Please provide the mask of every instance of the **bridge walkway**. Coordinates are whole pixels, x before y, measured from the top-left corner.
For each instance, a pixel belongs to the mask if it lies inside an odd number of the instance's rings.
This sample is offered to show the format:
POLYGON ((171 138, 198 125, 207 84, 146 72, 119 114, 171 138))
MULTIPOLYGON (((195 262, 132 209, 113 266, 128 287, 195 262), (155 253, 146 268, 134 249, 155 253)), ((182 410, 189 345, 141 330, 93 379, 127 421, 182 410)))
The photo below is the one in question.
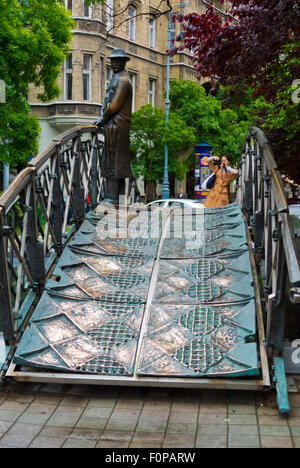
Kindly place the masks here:
POLYGON ((104 383, 149 385, 148 383, 191 386, 248 387, 264 388, 268 381, 268 371, 263 377, 257 322, 256 296, 244 218, 239 206, 235 203, 227 208, 206 210, 200 205, 196 210, 167 210, 157 209, 151 212, 140 208, 134 213, 131 206, 129 217, 127 207, 111 208, 104 214, 103 206, 99 207, 102 213, 91 212, 61 256, 19 345, 12 364, 14 377, 21 380, 41 380, 41 370, 50 381, 92 381, 104 383))
MULTIPOLYGON (((267 139, 260 129, 252 127, 246 137, 240 162, 235 202, 227 207, 204 210, 202 205, 190 213, 173 210, 159 210, 154 213, 140 206, 134 211, 138 193, 134 180, 126 180, 125 200, 118 210, 103 205, 103 179, 101 175, 101 163, 103 156, 103 135, 97 126, 74 128, 57 137, 49 147, 29 163, 0 198, 0 354, 0 378, 20 381, 69 383, 80 384, 207 388, 261 390, 276 389, 279 411, 285 413, 290 411, 286 373, 286 341, 293 333, 285 328, 288 318, 297 325, 300 300, 300 254, 280 174, 267 139)), ((288 356, 295 351, 291 346, 288 356)))

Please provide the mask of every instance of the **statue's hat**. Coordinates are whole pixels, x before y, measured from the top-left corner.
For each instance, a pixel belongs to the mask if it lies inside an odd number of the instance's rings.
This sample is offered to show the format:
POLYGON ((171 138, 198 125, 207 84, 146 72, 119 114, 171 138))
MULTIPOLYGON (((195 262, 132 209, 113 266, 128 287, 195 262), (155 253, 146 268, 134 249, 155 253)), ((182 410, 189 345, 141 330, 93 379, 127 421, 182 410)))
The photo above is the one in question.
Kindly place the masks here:
POLYGON ((122 49, 114 49, 112 53, 109 58, 112 59, 117 58, 121 58, 127 61, 131 60, 130 59, 127 55, 125 51, 122 49))

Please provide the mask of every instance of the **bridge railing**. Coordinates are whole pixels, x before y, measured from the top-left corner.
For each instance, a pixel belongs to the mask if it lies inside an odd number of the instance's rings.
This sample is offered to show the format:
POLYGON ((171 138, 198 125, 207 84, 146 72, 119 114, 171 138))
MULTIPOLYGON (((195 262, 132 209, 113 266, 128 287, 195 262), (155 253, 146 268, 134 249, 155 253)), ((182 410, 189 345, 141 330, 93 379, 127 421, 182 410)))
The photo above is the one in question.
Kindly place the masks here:
POLYGON ((237 201, 246 215, 252 236, 253 248, 262 286, 262 293, 266 311, 266 332, 267 344, 273 356, 282 356, 285 336, 285 312, 288 299, 295 303, 300 302, 300 259, 297 249, 293 225, 281 176, 275 161, 270 144, 262 131, 254 126, 247 135, 240 164, 240 171, 237 186, 237 201))
POLYGON ((100 165, 103 149, 102 133, 95 125, 85 127, 76 127, 58 136, 47 149, 36 157, 14 180, 8 189, 0 198, 0 328, 7 344, 13 343, 23 318, 37 297, 41 293, 49 271, 55 260, 61 253, 65 244, 74 231, 79 227, 87 211, 97 206, 101 198, 102 184, 100 165))

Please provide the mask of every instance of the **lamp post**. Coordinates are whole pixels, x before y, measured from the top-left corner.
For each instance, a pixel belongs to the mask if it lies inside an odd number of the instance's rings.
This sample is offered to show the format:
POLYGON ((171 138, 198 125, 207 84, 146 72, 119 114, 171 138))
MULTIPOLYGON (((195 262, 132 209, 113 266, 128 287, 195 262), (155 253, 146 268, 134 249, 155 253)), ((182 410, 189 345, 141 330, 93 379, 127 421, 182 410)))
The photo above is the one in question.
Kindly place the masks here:
POLYGON ((6 191, 8 189, 9 185, 9 164, 5 162, 3 164, 3 191, 6 191))
MULTIPOLYGON (((169 180, 168 171, 168 146, 165 142, 165 147, 164 170, 164 174, 162 188, 162 198, 166 199, 170 198, 169 180)), ((168 126, 169 121, 170 103, 170 99, 169 95, 170 87, 170 57, 168 54, 167 59, 167 74, 166 95, 166 99, 165 103, 166 111, 166 129, 168 126)), ((172 40, 175 36, 175 24, 172 22, 173 12, 170 12, 168 19, 168 50, 171 48, 172 40)), ((185 3, 181 3, 179 6, 182 14, 184 11, 185 3)))
MULTIPOLYGON (((168 176, 168 146, 165 142, 165 148, 164 171, 164 175, 162 187, 162 199, 166 199, 170 198, 169 179, 168 176)), ((166 96, 166 100, 165 104, 166 108, 166 129, 168 126, 169 119, 170 101, 169 95, 170 79, 170 57, 171 56, 167 55, 167 77, 166 96)), ((172 30, 172 14, 170 11, 168 21, 168 50, 170 50, 173 31, 172 30)))
MULTIPOLYGON (((9 166, 5 161, 3 164, 3 191, 6 191, 9 185, 9 166)), ((6 102, 6 89, 5 82, 2 80, 0 80, 0 105, 4 105, 6 102)))

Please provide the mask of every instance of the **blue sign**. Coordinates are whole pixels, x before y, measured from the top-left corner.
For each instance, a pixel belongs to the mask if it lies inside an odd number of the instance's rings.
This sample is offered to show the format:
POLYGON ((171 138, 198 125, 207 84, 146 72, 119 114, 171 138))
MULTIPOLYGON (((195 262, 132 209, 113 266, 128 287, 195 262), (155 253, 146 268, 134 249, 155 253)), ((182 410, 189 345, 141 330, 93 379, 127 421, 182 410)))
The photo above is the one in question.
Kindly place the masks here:
POLYGON ((201 186, 204 181, 211 173, 208 163, 207 159, 212 156, 212 145, 208 145, 203 140, 203 143, 195 146, 195 198, 205 199, 208 193, 201 190, 201 186))

